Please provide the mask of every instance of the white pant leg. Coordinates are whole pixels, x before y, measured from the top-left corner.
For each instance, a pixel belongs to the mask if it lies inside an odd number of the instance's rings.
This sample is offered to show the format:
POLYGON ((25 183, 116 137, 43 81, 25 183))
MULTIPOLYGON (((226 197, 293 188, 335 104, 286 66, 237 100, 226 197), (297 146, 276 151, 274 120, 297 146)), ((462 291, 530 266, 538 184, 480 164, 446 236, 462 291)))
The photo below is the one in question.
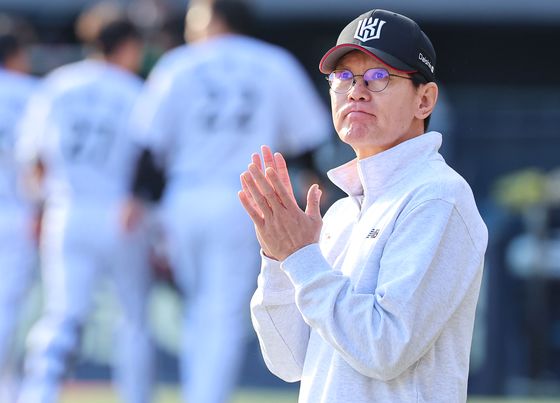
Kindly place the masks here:
POLYGON ((30 222, 27 215, 17 211, 3 211, 4 215, 0 219, 0 267, 2 267, 2 279, 0 283, 0 402, 13 402, 15 399, 13 395, 19 377, 15 370, 15 361, 18 357, 14 356, 12 350, 14 338, 19 322, 20 308, 24 305, 25 299, 35 277, 36 252, 31 236, 30 222))
MULTIPOLYGON (((200 266, 201 270, 211 274, 206 282, 190 300, 186 301, 183 346, 185 355, 184 359, 187 364, 185 391, 188 402, 221 403, 229 401, 236 385, 245 353, 249 328, 248 316, 251 290, 247 285, 251 267, 242 268, 237 273, 241 275, 245 274, 248 278, 237 278, 231 273, 220 273, 220 269, 236 271, 253 260, 258 251, 248 254, 247 249, 223 246, 219 248, 214 248, 214 252, 207 255, 205 264, 200 266)), ((212 247, 205 250, 211 251, 212 247)))
POLYGON ((179 252, 175 263, 176 275, 182 289, 186 290, 185 315, 181 360, 183 395, 185 401, 201 403, 224 403, 229 401, 237 381, 247 342, 246 336, 250 329, 249 314, 250 297, 255 288, 258 271, 258 249, 252 224, 239 204, 235 189, 220 190, 214 187, 186 193, 177 199, 170 215, 174 217, 176 246, 179 252))
POLYGON ((129 403, 146 403, 152 400, 155 380, 154 367, 154 348, 149 328, 148 313, 149 293, 152 281, 152 277, 149 265, 148 247, 146 233, 141 230, 132 234, 124 236, 116 254, 112 275, 114 280, 118 299, 122 308, 122 314, 117 328, 114 358, 114 380, 122 400, 129 403))
POLYGON ((82 234, 88 230, 79 219, 75 220, 64 210, 46 211, 41 249, 42 275, 44 287, 45 309, 41 319, 33 326, 28 339, 28 349, 25 364, 25 377, 18 402, 23 403, 55 403, 58 399, 59 389, 69 361, 76 352, 79 344, 81 330, 91 307, 93 291, 98 273, 95 251, 84 244, 82 234))

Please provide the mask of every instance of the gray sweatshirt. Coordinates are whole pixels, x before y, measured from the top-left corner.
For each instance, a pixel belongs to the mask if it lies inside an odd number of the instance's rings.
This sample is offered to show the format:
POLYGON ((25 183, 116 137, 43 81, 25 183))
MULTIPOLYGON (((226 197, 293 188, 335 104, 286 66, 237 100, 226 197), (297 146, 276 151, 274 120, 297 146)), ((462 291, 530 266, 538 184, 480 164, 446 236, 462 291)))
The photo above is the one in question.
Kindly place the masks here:
POLYGON ((251 303, 252 318, 264 359, 270 371, 288 382, 301 381, 299 403, 422 402, 466 402, 470 351, 475 312, 481 281, 484 254, 487 244, 487 230, 477 209, 471 189, 464 179, 447 165, 438 151, 441 144, 441 133, 429 132, 367 159, 352 161, 329 172, 330 179, 349 195, 334 204, 326 214, 319 244, 311 244, 297 251, 280 263, 263 256, 257 289, 251 303))

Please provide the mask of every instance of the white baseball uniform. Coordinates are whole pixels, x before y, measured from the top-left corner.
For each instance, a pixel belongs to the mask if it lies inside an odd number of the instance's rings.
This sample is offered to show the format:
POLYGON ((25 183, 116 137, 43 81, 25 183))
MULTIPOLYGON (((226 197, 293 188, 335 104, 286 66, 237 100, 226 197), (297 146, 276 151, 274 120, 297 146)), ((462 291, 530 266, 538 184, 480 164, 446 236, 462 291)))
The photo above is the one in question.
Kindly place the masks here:
POLYGON ((184 399, 190 402, 205 403, 224 403, 235 386, 236 377, 244 354, 245 338, 250 325, 248 318, 250 296, 255 287, 258 270, 258 250, 253 225, 238 200, 237 193, 240 188, 239 175, 246 169, 251 154, 266 144, 290 157, 311 150, 326 140, 331 131, 330 120, 325 107, 299 63, 285 50, 252 38, 238 35, 224 35, 205 42, 180 47, 171 51, 161 59, 150 76, 133 118, 141 139, 165 165, 168 181, 162 204, 163 219, 169 233, 172 261, 179 284, 186 294, 183 350, 181 358, 184 399))
POLYGON ((132 74, 113 65, 98 60, 86 60, 59 68, 47 76, 36 96, 32 98, 22 128, 23 134, 19 149, 22 160, 29 161, 40 158, 46 169, 44 182, 46 199, 40 248, 45 295, 45 313, 30 333, 25 380, 20 398, 21 403, 54 402, 58 394, 60 379, 66 370, 66 362, 78 347, 80 330, 83 326, 91 309, 94 287, 101 274, 110 274, 115 283, 117 294, 122 306, 123 321, 115 351, 117 376, 123 399, 135 403, 149 401, 151 392, 151 346, 145 315, 150 278, 144 234, 140 231, 126 235, 120 223, 122 204, 127 197, 135 153, 128 129, 130 113, 142 86, 141 80, 132 74))
MULTIPOLYGON (((14 376, 9 365, 11 346, 18 323, 19 308, 23 305, 24 299, 34 277, 35 247, 32 236, 32 207, 22 194, 19 178, 19 171, 15 158, 16 129, 27 102, 37 84, 37 80, 29 76, 0 68, 0 264, 2 268, 2 281, 0 281, 0 373, 8 379, 14 376)), ((1 395, 10 387, 0 381, 0 402, 3 398, 10 399, 10 397, 1 395)))

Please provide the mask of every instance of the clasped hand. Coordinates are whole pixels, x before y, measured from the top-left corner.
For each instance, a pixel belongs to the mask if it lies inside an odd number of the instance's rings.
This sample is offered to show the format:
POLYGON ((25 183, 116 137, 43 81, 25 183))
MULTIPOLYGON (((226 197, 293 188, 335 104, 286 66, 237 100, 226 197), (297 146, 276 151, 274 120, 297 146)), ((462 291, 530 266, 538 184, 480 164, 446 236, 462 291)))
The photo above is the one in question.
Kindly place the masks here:
POLYGON ((252 161, 249 165, 247 170, 241 174, 241 180, 242 190, 238 193, 241 203, 254 223, 257 237, 265 255, 271 258, 281 261, 298 250, 310 244, 318 242, 322 225, 322 219, 320 211, 320 203, 321 191, 315 183, 308 189, 306 211, 301 210, 295 199, 285 160, 280 153, 273 154, 268 146, 261 147, 264 164, 264 173, 260 155, 256 153, 252 155, 252 161))

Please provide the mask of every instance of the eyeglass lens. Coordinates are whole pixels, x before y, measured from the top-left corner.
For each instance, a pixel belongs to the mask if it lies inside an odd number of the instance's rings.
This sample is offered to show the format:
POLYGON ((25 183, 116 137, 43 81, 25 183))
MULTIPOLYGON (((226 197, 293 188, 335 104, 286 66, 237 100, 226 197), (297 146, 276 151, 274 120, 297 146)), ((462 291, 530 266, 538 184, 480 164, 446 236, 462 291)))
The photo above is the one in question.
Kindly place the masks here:
POLYGON ((355 83, 355 77, 362 77, 368 90, 375 92, 383 91, 388 85, 390 75, 386 69, 378 68, 369 69, 362 75, 354 75, 350 70, 334 70, 328 77, 329 84, 332 90, 338 93, 346 93, 355 83))

